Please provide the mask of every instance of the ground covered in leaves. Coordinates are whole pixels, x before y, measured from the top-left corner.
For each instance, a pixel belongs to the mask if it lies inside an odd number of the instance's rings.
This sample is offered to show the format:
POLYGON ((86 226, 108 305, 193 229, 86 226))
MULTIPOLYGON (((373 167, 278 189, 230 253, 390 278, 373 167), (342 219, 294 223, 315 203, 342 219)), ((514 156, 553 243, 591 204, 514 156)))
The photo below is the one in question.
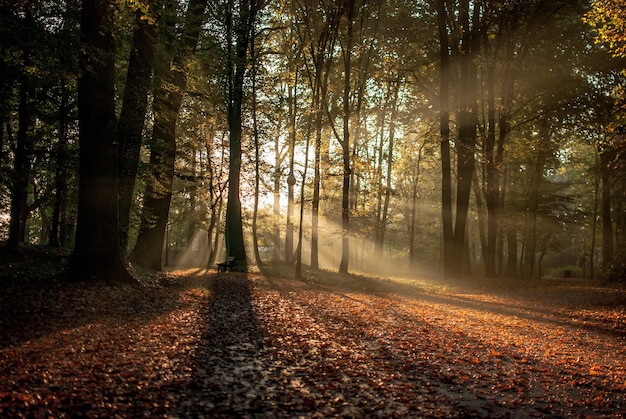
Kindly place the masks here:
POLYGON ((599 286, 565 284, 527 288, 514 287, 429 285, 428 281, 379 280, 365 277, 309 276, 303 281, 290 280, 290 276, 191 271, 175 273, 169 286, 137 288, 54 281, 45 284, 12 282, 0 285, 0 417, 504 417, 625 417, 626 413, 626 292, 599 286))

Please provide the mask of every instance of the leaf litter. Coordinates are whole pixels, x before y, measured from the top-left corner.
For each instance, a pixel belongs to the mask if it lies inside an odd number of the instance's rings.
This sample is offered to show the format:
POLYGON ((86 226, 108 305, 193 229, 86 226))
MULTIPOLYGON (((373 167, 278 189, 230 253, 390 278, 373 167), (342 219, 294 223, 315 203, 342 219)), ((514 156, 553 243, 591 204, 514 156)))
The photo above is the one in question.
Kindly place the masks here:
POLYGON ((217 274, 181 272, 169 286, 140 289, 93 284, 51 283, 47 286, 6 286, 0 300, 0 416, 7 417, 535 417, 624 417, 626 413, 626 318, 623 292, 603 288, 545 287, 507 291, 470 293, 463 290, 355 286, 240 273, 217 274))

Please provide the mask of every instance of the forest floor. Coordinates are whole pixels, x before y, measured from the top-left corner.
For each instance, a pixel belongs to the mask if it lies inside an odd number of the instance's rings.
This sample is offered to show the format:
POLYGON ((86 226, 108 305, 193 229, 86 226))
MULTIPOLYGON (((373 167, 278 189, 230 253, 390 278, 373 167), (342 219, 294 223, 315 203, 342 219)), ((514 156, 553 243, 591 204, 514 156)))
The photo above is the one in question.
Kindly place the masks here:
POLYGON ((169 273, 167 286, 136 288, 81 283, 4 280, 0 285, 0 417, 500 417, 626 417, 626 290, 613 287, 566 283, 530 287, 506 286, 500 284, 390 279, 308 272, 300 282, 286 274, 230 273, 200 270, 169 273))

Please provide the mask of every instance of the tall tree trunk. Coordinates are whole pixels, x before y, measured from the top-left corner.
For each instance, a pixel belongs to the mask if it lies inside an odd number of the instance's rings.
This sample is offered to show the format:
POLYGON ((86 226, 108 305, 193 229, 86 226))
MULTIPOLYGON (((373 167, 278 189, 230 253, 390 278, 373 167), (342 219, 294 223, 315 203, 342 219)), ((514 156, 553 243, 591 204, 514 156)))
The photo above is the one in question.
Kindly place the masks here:
POLYGON ((484 268, 486 273, 488 269, 488 259, 489 257, 487 253, 488 244, 487 243, 487 237, 485 225, 485 213, 487 212, 484 204, 482 198, 483 191, 481 190, 479 182, 472 182, 472 188, 474 192, 476 207, 476 211, 478 219, 479 240, 481 244, 481 254, 483 261, 484 268))
POLYGON ((383 174, 383 165, 384 155, 383 151, 384 145, 384 129, 386 121, 386 107, 381 105, 382 111, 378 118, 378 142, 375 153, 376 153, 376 171, 375 175, 376 189, 376 220, 374 239, 374 256, 379 259, 383 257, 384 239, 383 226, 385 222, 383 218, 383 174))
POLYGON ((459 85, 460 103, 460 109, 458 113, 459 126, 458 130, 457 163, 456 215, 454 227, 454 254, 455 260, 464 262, 455 264, 455 272, 468 274, 464 258, 466 243, 466 231, 471 187, 475 161, 476 128, 477 120, 476 110, 477 106, 477 73, 474 61, 478 47, 477 18, 479 7, 475 5, 473 22, 470 26, 469 9, 469 0, 462 0, 460 8, 460 19, 463 30, 461 65, 461 72, 459 85))
MULTIPOLYGON (((28 187, 31 175, 32 134, 30 131, 31 120, 29 100, 32 94, 29 76, 24 68, 20 78, 18 113, 18 125, 17 140, 14 160, 13 181, 11 187, 11 203, 10 212, 9 233, 6 245, 7 249, 12 250, 17 250, 18 246, 24 243, 28 210, 27 200, 28 196, 28 187)), ((26 67, 29 62, 28 52, 25 52, 24 62, 26 67)))
POLYGON ((389 141, 387 158, 386 179, 383 207, 381 217, 380 240, 381 244, 384 243, 388 218, 389 207, 391 198, 392 184, 392 172, 394 159, 395 127, 395 122, 397 118, 398 102, 400 86, 400 77, 398 74, 396 81, 392 83, 391 102, 391 114, 389 126, 389 141))
MULTIPOLYGON (((142 10, 136 11, 135 26, 126 79, 126 84, 119 123, 120 163, 120 196, 119 200, 120 224, 120 234, 122 247, 124 251, 127 245, 130 221, 131 206, 139 162, 143 131, 147 112, 149 91, 151 86, 156 33, 155 28, 154 16, 146 16, 142 10)), ((149 10, 157 6, 158 0, 143 0, 149 10)))
POLYGON ((412 271, 414 270, 417 264, 417 256, 415 250, 415 240, 417 229, 417 204, 421 171, 421 167, 422 151, 426 143, 424 140, 418 149, 417 162, 414 171, 413 179, 411 183, 412 187, 411 196, 411 215, 409 231, 409 265, 412 271))
MULTIPOLYGON (((314 157, 314 169, 313 192, 311 216, 311 256, 310 265, 311 269, 319 269, 319 207, 320 199, 321 177, 321 155, 323 116, 319 91, 316 96, 318 102, 316 115, 315 128, 314 157)), ((320 88, 319 83, 316 87, 320 88)))
POLYGON ((484 187, 484 191, 487 214, 487 235, 486 242, 482 244, 485 269, 485 277, 496 277, 496 244, 498 232, 497 213, 497 208, 499 201, 499 184, 496 177, 497 166, 495 153, 496 133, 495 81, 495 74, 494 63, 490 63, 487 72, 487 104, 488 108, 487 127, 487 133, 484 151, 485 155, 484 162, 484 174, 485 178, 484 187))
MULTIPOLYGON (((332 62, 332 52, 334 48, 336 37, 335 35, 337 28, 339 17, 334 9, 329 12, 328 23, 320 35, 317 46, 317 55, 314 59, 315 65, 313 108, 316 110, 315 119, 314 167, 313 194, 311 216, 311 258, 310 265, 312 269, 319 269, 319 211, 321 180, 321 165, 322 159, 321 152, 323 137, 322 133, 323 129, 324 111, 328 112, 328 94, 329 80, 332 62)), ((334 124, 329 116, 330 125, 334 124)))
POLYGON ((287 181, 287 197, 288 201, 287 206, 285 244, 285 261, 288 263, 293 262, 293 258, 294 250, 293 246, 294 240, 294 227, 293 223, 294 209, 294 188, 296 181, 294 170, 296 132, 297 94, 297 72, 295 72, 295 79, 293 85, 288 87, 289 96, 288 97, 289 119, 288 125, 289 137, 289 171, 287 181))
POLYGON ((537 260, 538 232, 539 204, 541 197, 540 190, 543 179, 543 175, 545 166, 545 151, 551 134, 549 127, 550 122, 548 118, 544 118, 540 123, 538 138, 539 144, 536 146, 537 154, 531 177, 531 181, 530 196, 527 205, 527 213, 525 229, 525 245, 522 271, 522 279, 530 280, 535 278, 536 258, 537 260))
MULTIPOLYGON (((254 202, 252 226, 252 238, 255 261, 258 267, 262 267, 262 261, 260 255, 258 243, 258 225, 257 227, 260 185, 260 151, 259 134, 257 116, 257 89, 256 85, 257 77, 257 65, 258 65, 255 48, 255 37, 253 33, 250 39, 250 53, 252 65, 252 116, 254 145, 255 161, 255 175, 254 202)), ((276 171, 275 181, 280 179, 280 171, 276 171)), ((278 236, 275 241, 276 246, 281 240, 278 236)), ((279 190, 279 185, 275 185, 275 191, 279 190)), ((275 208, 280 208, 275 203, 275 208)), ((277 228, 276 234, 280 234, 277 228)), ((277 221, 274 226, 277 226, 277 221)))
POLYGON ((124 266, 119 236, 118 199, 119 150, 117 142, 115 102, 115 44, 113 34, 114 3, 107 0, 83 0, 81 16, 81 39, 84 53, 81 59, 82 73, 78 81, 79 132, 79 190, 76 241, 71 263, 75 279, 112 282, 135 282, 124 266))
POLYGON ((613 258, 613 232, 611 212, 611 204, 612 200, 611 193, 611 169, 613 157, 609 150, 603 150, 600 154, 600 169, 602 182, 601 195, 601 209, 602 231, 602 269, 606 271, 611 265, 613 258))
POLYGON ((451 76, 447 21, 446 0, 437 0, 437 16, 440 50, 440 76, 439 101, 440 137, 441 168, 442 178, 441 194, 442 212, 442 234, 443 238, 442 253, 444 275, 449 276, 453 274, 455 261, 453 255, 452 200, 451 157, 450 148, 450 132, 449 91, 451 76))
POLYGON ((68 166, 69 162, 68 149, 68 140, 67 136, 69 117, 69 93, 65 79, 61 86, 61 102, 59 108, 59 125, 58 142, 56 150, 55 193, 53 207, 53 211, 48 245, 53 248, 66 244, 65 226, 66 220, 66 213, 69 173, 68 166))
POLYGON ((188 7, 180 48, 171 65, 169 59, 165 59, 157 66, 155 75, 156 85, 153 102, 153 110, 155 117, 151 142, 149 170, 146 180, 146 188, 138 237, 131 256, 137 263, 156 270, 161 270, 161 262, 172 192, 176 151, 176 136, 175 131, 178 114, 182 103, 187 81, 184 70, 185 64, 196 48, 208 0, 191 0, 188 7))
POLYGON ((351 165, 350 152, 350 115, 351 63, 351 58, 353 42, 353 23, 355 11, 355 0, 346 0, 344 7, 347 27, 346 44, 344 52, 344 74, 343 109, 343 137, 341 142, 343 162, 342 203, 342 255, 339 267, 339 273, 347 273, 348 269, 350 254, 349 242, 350 228, 350 210, 349 206, 350 188, 351 165))
POLYGON ((227 253, 236 259, 237 269, 247 271, 247 261, 243 233, 241 200, 240 195, 240 178, 242 159, 242 119, 243 89, 245 73, 248 62, 247 53, 256 13, 256 0, 242 0, 239 4, 238 20, 235 28, 233 28, 232 13, 232 1, 228 13, 227 20, 229 39, 235 38, 235 50, 233 55, 232 46, 233 42, 229 42, 228 67, 229 80, 228 85, 228 120, 230 136, 230 159, 228 185, 228 198, 226 210, 226 241, 227 253))
POLYGON ((295 279, 301 279, 302 275, 302 252, 303 230, 304 207, 305 199, 305 194, 306 176, 308 169, 311 132, 313 121, 311 120, 312 116, 310 116, 309 119, 307 131, 305 135, 305 143, 304 166, 300 188, 300 202, 299 217, 298 240, 295 255, 295 279))
MULTIPOLYGON (((199 211, 197 207, 198 199, 197 195, 198 191, 197 181, 194 181, 189 187, 188 191, 189 195, 188 203, 189 205, 189 211, 187 219, 187 223, 186 246, 189 246, 198 228, 199 220, 199 211)), ((193 179, 197 179, 196 175, 198 168, 197 154, 198 150, 195 146, 192 146, 189 166, 190 173, 193 179)))
MULTIPOLYGON (((590 278, 595 279, 596 277, 596 259, 595 255, 596 249, 596 239, 598 223, 598 206, 600 198, 601 172, 596 171, 595 175, 594 184, 594 200, 592 216, 592 223, 591 240, 589 252, 590 274, 590 278)), ((596 164, 599 168, 600 163, 600 159, 598 154, 596 151, 596 164)))
MULTIPOLYGON (((517 228, 511 220, 508 220, 503 229, 503 233, 506 241, 506 261, 501 262, 504 264, 503 272, 506 278, 516 278, 518 275, 518 251, 517 228)), ((516 186, 515 182, 509 180, 511 169, 509 165, 506 165, 503 176, 503 190, 501 196, 501 207, 504 208, 505 198, 505 193, 508 193, 514 196, 516 195, 516 186)))

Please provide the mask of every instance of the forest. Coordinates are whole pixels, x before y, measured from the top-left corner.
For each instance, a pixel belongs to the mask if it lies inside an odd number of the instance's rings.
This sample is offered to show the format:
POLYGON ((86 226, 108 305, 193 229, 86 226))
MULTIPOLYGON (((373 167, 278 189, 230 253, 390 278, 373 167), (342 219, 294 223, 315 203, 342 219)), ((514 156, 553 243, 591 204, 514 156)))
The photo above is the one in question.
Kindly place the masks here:
POLYGON ((7 250, 33 245, 71 251, 70 266, 77 275, 107 281, 130 281, 126 262, 158 271, 168 267, 212 266, 227 256, 235 257, 238 269, 278 261, 341 272, 436 272, 452 275, 517 278, 524 280, 567 276, 597 279, 623 279, 626 210, 624 164, 624 20, 620 1, 373 1, 191 1, 141 0, 113 1, 44 0, 2 3, 0 148, 2 201, 1 236, 7 250))
POLYGON ((509 418, 513 417, 622 418, 626 415, 626 138, 626 2, 617 0, 0 0, 0 417, 194 417, 322 418, 331 417, 509 418))

